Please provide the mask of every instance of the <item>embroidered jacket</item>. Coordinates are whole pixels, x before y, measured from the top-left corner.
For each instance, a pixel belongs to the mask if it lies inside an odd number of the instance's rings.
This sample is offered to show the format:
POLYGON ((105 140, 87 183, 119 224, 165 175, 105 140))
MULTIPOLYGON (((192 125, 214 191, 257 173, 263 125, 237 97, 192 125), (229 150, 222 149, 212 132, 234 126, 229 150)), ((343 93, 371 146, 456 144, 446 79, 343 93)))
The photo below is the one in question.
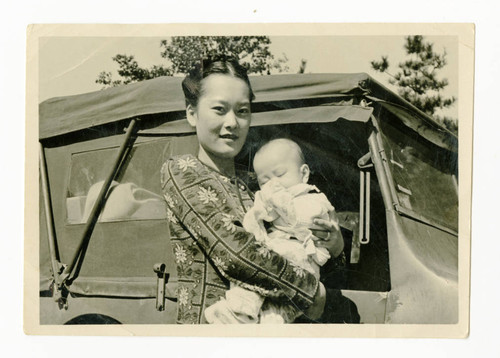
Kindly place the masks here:
POLYGON ((167 216, 170 222, 171 241, 177 268, 178 284, 177 292, 178 300, 178 323, 206 323, 203 310, 224 297, 230 281, 234 282, 247 289, 257 292, 263 296, 293 305, 300 310, 304 310, 311 305, 318 288, 318 280, 310 273, 300 267, 294 265, 256 241, 254 236, 246 232, 242 226, 245 209, 252 207, 252 200, 246 188, 201 163, 198 159, 190 155, 171 158, 163 164, 161 172, 161 181, 163 193, 167 204, 167 216))

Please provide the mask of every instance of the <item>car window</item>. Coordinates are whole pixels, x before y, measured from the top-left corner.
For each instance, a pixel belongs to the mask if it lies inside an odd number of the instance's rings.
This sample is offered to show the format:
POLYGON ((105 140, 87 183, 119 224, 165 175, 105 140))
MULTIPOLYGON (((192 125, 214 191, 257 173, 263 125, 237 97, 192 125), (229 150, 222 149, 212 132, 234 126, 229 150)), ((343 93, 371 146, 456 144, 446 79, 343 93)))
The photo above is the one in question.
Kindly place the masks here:
MULTIPOLYGON (((167 140, 157 140, 152 142, 137 144, 132 150, 122 171, 117 180, 112 182, 106 203, 99 220, 103 222, 110 221, 157 219, 165 218, 166 214, 163 200, 160 194, 159 172, 166 155, 168 144, 167 140)), ((69 182, 66 199, 67 223, 72 224, 80 224, 86 222, 102 186, 109 173, 112 164, 118 152, 117 147, 72 154, 69 182)))

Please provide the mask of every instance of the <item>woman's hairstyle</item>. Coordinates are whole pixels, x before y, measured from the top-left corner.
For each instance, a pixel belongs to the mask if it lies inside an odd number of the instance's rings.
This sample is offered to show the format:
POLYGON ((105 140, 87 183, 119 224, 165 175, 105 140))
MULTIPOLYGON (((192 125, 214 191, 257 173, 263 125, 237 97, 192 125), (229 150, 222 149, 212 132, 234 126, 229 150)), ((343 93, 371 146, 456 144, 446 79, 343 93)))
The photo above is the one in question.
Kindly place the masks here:
POLYGON ((213 74, 222 74, 241 79, 248 85, 249 91, 249 99, 251 103, 255 97, 247 74, 247 70, 244 66, 240 65, 238 61, 234 59, 205 59, 198 64, 191 70, 182 83, 182 88, 185 96, 186 106, 189 105, 196 107, 201 93, 202 85, 201 83, 203 79, 213 74))

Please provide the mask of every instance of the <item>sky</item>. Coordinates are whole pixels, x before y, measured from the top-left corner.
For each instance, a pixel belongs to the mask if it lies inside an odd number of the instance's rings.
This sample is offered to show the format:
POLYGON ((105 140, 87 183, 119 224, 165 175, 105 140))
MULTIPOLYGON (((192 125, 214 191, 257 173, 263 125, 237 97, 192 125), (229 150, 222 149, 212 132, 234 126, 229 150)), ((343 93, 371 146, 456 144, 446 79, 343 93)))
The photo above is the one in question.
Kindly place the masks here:
MULTIPOLYGON (((39 63, 40 89, 39 96, 40 102, 49 98, 83 93, 100 90, 102 86, 94 82, 101 71, 111 71, 115 79, 119 78, 116 72, 118 66, 111 58, 117 54, 134 55, 140 66, 147 67, 156 64, 166 64, 166 60, 161 57, 160 40, 168 37, 45 37, 40 39, 39 46, 40 59, 39 63)), ((302 58, 307 60, 306 73, 349 73, 366 72, 385 85, 394 90, 396 89, 387 82, 388 76, 371 70, 370 60, 379 60, 382 55, 389 56, 389 72, 397 72, 397 66, 405 57, 403 36, 271 36, 270 50, 277 58, 285 55, 288 60, 289 73, 297 73, 302 58)), ((440 53, 446 50, 448 63, 440 72, 441 76, 448 79, 449 85, 443 93, 446 97, 453 96, 458 97, 458 43, 455 36, 427 36, 426 39, 434 44, 434 50, 440 53)), ((456 103, 451 108, 439 113, 456 118, 458 113, 456 103)))

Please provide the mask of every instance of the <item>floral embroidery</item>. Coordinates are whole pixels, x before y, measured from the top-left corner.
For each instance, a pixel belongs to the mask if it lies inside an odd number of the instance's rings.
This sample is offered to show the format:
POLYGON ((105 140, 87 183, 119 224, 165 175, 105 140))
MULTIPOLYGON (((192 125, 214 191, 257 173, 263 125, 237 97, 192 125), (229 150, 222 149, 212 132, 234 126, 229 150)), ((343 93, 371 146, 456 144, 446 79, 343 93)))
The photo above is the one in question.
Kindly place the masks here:
POLYGON ((185 263, 187 259, 187 253, 185 249, 181 246, 178 244, 176 244, 176 246, 174 250, 175 258, 176 262, 179 263, 185 263))
POLYGON ((196 168, 196 161, 193 159, 189 157, 185 159, 180 158, 177 162, 178 168, 183 172, 190 168, 196 168))
POLYGON ((214 261, 215 266, 221 270, 221 271, 225 271, 228 268, 226 264, 221 258, 217 257, 215 257, 213 261, 214 261))
POLYGON ((265 246, 260 246, 257 250, 257 251, 263 258, 268 259, 271 257, 271 253, 269 248, 265 246))
POLYGON ((223 227, 228 231, 232 233, 234 233, 237 229, 236 225, 234 223, 234 216, 227 214, 223 213, 222 216, 223 227))
POLYGON ((201 227, 198 225, 193 226, 191 225, 187 225, 188 230, 196 239, 201 240, 203 237, 201 230, 201 227))
POLYGON ((179 288, 178 297, 178 302, 181 306, 185 306, 188 304, 189 296, 188 289, 185 287, 181 287, 179 288))
POLYGON ((175 206, 175 205, 174 201, 170 195, 171 194, 165 193, 164 192, 164 197, 169 207, 171 207, 171 208, 175 206))
POLYGON ((198 199, 204 204, 209 204, 210 202, 215 203, 217 203, 218 199, 216 194, 214 190, 210 187, 206 188, 202 187, 200 187, 200 191, 198 191, 198 199))
POLYGON ((169 221, 170 222, 174 223, 178 223, 178 221, 174 214, 173 213, 169 208, 166 208, 166 212, 167 218, 169 221))
POLYGON ((200 323, 204 322, 203 305, 193 304, 199 297, 206 307, 213 299, 204 294, 213 288, 213 297, 223 297, 228 282, 223 278, 238 280, 244 279, 242 286, 265 296, 280 298, 283 294, 281 281, 295 291, 292 301, 295 306, 310 306, 318 282, 307 271, 287 264, 281 278, 268 277, 266 272, 275 273, 283 269, 282 260, 269 248, 252 241, 244 250, 235 252, 223 249, 212 250, 209 256, 205 256, 206 248, 212 248, 220 242, 225 246, 241 248, 250 240, 254 240, 252 236, 239 228, 236 220, 242 220, 244 214, 242 205, 252 205, 251 199, 247 190, 239 192, 243 200, 239 200, 235 186, 230 184, 230 179, 207 169, 193 156, 170 158, 167 165, 162 166, 162 190, 165 195, 166 206, 172 214, 167 213, 170 221, 172 255, 176 266, 179 285, 176 291, 178 316, 178 321, 184 323, 200 323), (199 215, 185 215, 193 208, 196 214, 198 210, 204 209, 199 215), (219 215, 212 216, 214 209, 219 215), (204 184, 194 186, 196 181, 204 184), (301 294, 295 289, 301 288, 301 294), (205 213, 209 213, 207 217, 205 222, 205 213))
POLYGON ((305 270, 301 267, 293 265, 293 270, 296 275, 301 278, 305 277, 305 270))

